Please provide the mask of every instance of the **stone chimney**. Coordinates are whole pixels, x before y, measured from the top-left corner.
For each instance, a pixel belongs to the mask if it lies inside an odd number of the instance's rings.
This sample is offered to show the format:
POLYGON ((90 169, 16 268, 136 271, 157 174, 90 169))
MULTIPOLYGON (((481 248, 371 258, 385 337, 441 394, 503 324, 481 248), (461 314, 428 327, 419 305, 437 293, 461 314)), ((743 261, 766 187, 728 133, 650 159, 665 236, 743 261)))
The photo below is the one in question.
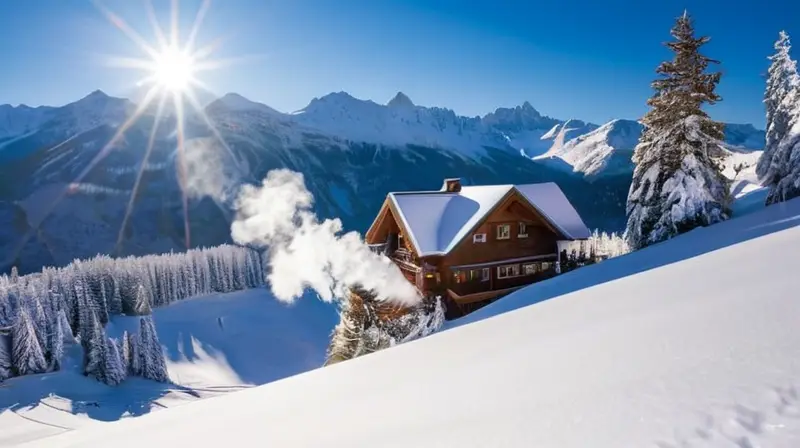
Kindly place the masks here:
POLYGON ((442 191, 451 192, 461 192, 461 183, 460 178, 449 178, 444 180, 444 183, 442 187, 442 191))

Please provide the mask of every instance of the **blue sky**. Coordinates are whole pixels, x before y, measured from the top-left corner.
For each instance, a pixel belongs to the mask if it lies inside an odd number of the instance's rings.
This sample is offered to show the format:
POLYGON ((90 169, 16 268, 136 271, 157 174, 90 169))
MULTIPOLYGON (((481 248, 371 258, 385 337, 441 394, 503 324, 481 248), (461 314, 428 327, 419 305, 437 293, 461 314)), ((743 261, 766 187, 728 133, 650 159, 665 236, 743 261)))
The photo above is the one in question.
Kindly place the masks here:
MULTIPOLYGON (((386 102, 400 89, 418 104, 448 107, 463 115, 482 115, 500 106, 514 106, 528 100, 542 113, 559 118, 580 118, 600 123, 618 117, 635 118, 644 114, 656 64, 672 56, 662 45, 675 18, 686 6, 695 19, 698 32, 713 37, 705 53, 721 61, 724 74, 719 90, 724 100, 709 111, 721 121, 750 122, 763 128, 762 94, 768 55, 779 30, 785 29, 800 40, 800 2, 789 0, 761 1, 702 0, 628 1, 565 0, 555 1, 509 0, 215 0, 198 35, 201 44, 224 38, 217 59, 245 57, 239 62, 199 76, 219 94, 232 91, 287 112, 303 107, 314 97, 342 89, 359 98, 386 102)), ((58 105, 73 101, 98 88, 117 96, 129 95, 141 72, 107 66, 110 55, 144 57, 143 53, 107 20, 91 2, 82 0, 30 0, 5 2, 0 17, 0 103, 58 105)), ((117 13, 149 41, 156 42, 141 0, 106 0, 100 3, 117 13)), ((181 34, 185 37, 201 1, 180 1, 181 34)), ((169 24, 169 0, 152 0, 162 24, 169 24)))

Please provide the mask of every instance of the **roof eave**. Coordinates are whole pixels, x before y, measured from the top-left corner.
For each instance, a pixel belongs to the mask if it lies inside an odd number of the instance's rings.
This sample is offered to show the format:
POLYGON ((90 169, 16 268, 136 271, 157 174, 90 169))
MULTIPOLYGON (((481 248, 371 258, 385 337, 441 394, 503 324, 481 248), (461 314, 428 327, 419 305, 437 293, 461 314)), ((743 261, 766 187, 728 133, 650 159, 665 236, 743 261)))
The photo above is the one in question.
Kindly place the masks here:
POLYGON ((387 195, 390 200, 392 209, 396 212, 408 236, 411 241, 418 256, 423 257, 421 249, 407 220, 401 208, 397 202, 394 193, 390 193, 387 195))

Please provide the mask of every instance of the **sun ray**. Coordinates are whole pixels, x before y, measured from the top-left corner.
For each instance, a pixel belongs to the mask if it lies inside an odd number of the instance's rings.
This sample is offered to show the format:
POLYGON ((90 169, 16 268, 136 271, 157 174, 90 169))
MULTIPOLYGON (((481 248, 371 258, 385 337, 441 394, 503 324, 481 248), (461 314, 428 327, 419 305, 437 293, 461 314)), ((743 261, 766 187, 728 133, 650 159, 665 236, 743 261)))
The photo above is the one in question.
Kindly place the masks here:
POLYGON ((222 59, 202 61, 199 62, 194 65, 194 72, 200 72, 207 71, 227 67, 256 59, 267 57, 267 55, 257 54, 252 55, 246 55, 237 57, 222 59))
POLYGON ((191 246, 190 223, 189 219, 188 200, 187 188, 185 148, 184 122, 183 103, 177 93, 173 93, 174 102, 177 118, 177 138, 178 142, 177 153, 177 164, 179 185, 181 192, 183 213, 184 227, 185 245, 188 250, 191 246))
POLYGON ((121 18, 106 8, 95 1, 94 4, 107 18, 112 24, 125 34, 137 45, 150 56, 154 57, 158 54, 157 50, 150 45, 137 33, 121 18))
MULTIPOLYGON (((144 173, 154 150, 159 126, 167 112, 167 102, 171 100, 175 116, 177 144, 173 157, 182 201, 185 243, 187 250, 191 245, 191 228, 189 204, 190 197, 187 159, 187 120, 187 110, 192 107, 213 136, 230 156, 230 161, 239 169, 241 162, 222 136, 219 130, 197 99, 195 88, 217 94, 195 75, 200 72, 204 72, 263 57, 256 55, 216 60, 210 58, 228 39, 218 38, 198 48, 198 35, 211 6, 211 0, 203 0, 196 13, 185 43, 181 44, 179 0, 171 0, 169 14, 169 29, 160 25, 152 0, 145 0, 147 18, 155 36, 156 46, 151 45, 122 18, 107 8, 99 4, 99 0, 92 0, 96 7, 112 25, 124 34, 145 54, 147 58, 123 57, 109 57, 108 65, 145 71, 148 75, 137 82, 136 86, 149 85, 147 93, 135 110, 81 172, 71 185, 79 183, 103 160, 113 151, 120 140, 160 93, 160 98, 145 150, 124 215, 117 239, 116 252, 121 255, 125 231, 133 213, 144 180, 144 173)), ((43 217, 48 217, 57 203, 69 192, 69 185, 58 197, 43 217)), ((229 216, 218 198, 211 198, 228 220, 229 216)))
POLYGON ((211 131, 213 135, 228 153, 231 157, 231 160, 236 168, 240 168, 240 164, 238 159, 235 154, 220 134, 216 126, 207 115, 197 99, 191 92, 188 91, 186 96, 190 103, 202 119, 206 125, 211 131))
POLYGON ((38 232, 41 226, 51 214, 57 205, 71 190, 74 185, 80 183, 96 165, 108 155, 116 142, 133 123, 134 123, 147 107, 156 93, 154 88, 151 88, 146 95, 140 106, 139 105, 135 111, 118 129, 112 138, 98 153, 73 181, 65 185, 58 193, 53 200, 41 205, 44 210, 40 219, 29 228, 13 252, 17 254, 10 257, 10 261, 17 257, 34 232, 38 232))
POLYGON ((193 25, 186 43, 184 48, 190 55, 193 51, 197 35, 207 12, 211 4, 211 0, 204 0, 196 15, 193 25))
POLYGON ((93 168, 109 154, 118 140, 122 137, 129 127, 133 125, 147 108, 155 96, 158 92, 158 88, 154 87, 149 90, 140 104, 129 118, 120 126, 110 141, 106 143, 102 149, 98 153, 79 175, 73 183, 80 183, 93 168))
POLYGON ((222 47, 222 46, 226 39, 221 37, 215 39, 210 43, 196 50, 191 53, 192 57, 196 60, 204 60, 210 56, 213 52, 222 47))
POLYGON ((149 21, 153 30, 157 40, 160 47, 167 47, 169 43, 157 18, 153 7, 152 0, 146 0, 145 5, 149 21))
POLYGON ((171 9, 171 18, 170 41, 170 45, 177 48, 179 45, 179 0, 172 0, 171 9))
POLYGON ((107 58, 106 63, 108 66, 124 68, 131 68, 152 71, 156 68, 154 60, 140 59, 140 58, 112 56, 112 57, 107 58))
POLYGON ((139 170, 137 174, 131 194, 125 212, 118 236, 115 251, 118 256, 121 255, 122 247, 122 242, 127 224, 132 212, 142 177, 145 170, 154 145, 156 133, 159 126, 167 95, 162 95, 160 100, 158 106, 151 131, 148 141, 148 145, 139 170))

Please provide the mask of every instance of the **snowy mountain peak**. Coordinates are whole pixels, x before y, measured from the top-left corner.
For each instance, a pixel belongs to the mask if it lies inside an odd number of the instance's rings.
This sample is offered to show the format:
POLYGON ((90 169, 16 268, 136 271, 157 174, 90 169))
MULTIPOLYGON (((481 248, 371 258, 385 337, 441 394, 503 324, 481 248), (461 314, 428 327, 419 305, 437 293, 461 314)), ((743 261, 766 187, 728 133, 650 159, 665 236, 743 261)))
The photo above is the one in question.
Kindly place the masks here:
POLYGON ((411 99, 406 95, 402 92, 398 92, 387 104, 388 107, 393 108, 412 108, 415 106, 411 99))
POLYGON ((124 107, 133 106, 133 103, 127 99, 108 96, 104 91, 98 89, 94 91, 77 101, 68 104, 62 107, 62 109, 71 108, 103 108, 119 106, 124 107))
POLYGON ((517 132, 529 130, 549 130, 554 126, 561 123, 560 121, 540 114, 527 100, 521 106, 517 106, 513 108, 498 108, 492 113, 487 114, 483 119, 484 123, 497 129, 503 132, 517 132))
POLYGON ((272 108, 264 104, 253 101, 246 98, 239 94, 231 92, 216 100, 207 106, 207 110, 218 110, 222 109, 241 112, 246 111, 257 111, 275 114, 280 113, 272 108))

